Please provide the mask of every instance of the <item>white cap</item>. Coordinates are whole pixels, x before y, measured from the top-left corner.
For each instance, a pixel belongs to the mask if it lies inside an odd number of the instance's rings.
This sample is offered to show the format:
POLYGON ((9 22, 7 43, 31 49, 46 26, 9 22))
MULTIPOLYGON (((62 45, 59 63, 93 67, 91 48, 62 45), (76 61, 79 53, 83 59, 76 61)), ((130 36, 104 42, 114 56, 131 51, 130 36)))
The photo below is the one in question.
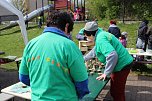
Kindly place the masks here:
POLYGON ((127 35, 129 33, 125 32, 122 32, 121 35, 127 35))

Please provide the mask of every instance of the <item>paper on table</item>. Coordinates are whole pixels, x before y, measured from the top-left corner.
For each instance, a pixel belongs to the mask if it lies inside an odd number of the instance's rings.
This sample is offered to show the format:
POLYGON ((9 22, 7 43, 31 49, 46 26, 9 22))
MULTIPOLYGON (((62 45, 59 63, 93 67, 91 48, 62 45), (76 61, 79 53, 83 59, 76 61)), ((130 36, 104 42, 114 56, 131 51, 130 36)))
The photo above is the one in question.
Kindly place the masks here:
POLYGON ((28 86, 23 85, 25 84, 20 83, 16 85, 13 85, 10 90, 12 92, 22 94, 23 93, 30 92, 30 87, 28 86))

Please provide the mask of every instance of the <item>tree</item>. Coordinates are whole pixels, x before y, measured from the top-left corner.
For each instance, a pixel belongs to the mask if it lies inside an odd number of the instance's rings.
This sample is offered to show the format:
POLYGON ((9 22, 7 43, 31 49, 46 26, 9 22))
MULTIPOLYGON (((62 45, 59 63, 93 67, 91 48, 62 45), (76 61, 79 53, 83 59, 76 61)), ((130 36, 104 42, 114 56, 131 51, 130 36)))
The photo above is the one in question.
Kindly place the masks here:
POLYGON ((89 9, 90 14, 91 14, 93 18, 94 16, 100 19, 100 18, 117 19, 124 19, 122 20, 126 19, 130 20, 134 19, 138 19, 140 20, 145 18, 147 19, 151 19, 152 17, 152 12, 151 14, 152 9, 151 4, 152 4, 152 0, 87 0, 86 5, 87 9, 89 9))
POLYGON ((91 18, 96 18, 100 19, 101 18, 105 18, 106 14, 106 8, 107 10, 106 4, 103 3, 107 0, 87 0, 86 2, 86 6, 89 11, 90 15, 91 13, 91 18))

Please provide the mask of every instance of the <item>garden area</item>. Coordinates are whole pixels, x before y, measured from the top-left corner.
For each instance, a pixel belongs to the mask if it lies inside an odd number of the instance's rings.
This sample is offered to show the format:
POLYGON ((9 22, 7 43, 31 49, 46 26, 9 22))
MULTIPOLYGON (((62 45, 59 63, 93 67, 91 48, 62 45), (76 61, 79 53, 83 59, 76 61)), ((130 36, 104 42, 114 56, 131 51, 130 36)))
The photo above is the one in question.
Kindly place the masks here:
MULTIPOLYGON (((23 40, 20 30, 19 26, 8 29, 4 30, 5 31, 0 31, 0 50, 5 52, 5 54, 3 55, 0 56, 2 57, 9 56, 13 56, 22 57, 23 50, 25 46, 23 40)), ((121 32, 128 32, 128 39, 127 48, 135 48, 135 46, 137 35, 137 30, 139 26, 140 22, 141 21, 131 22, 133 21, 128 21, 124 23, 121 22, 123 21, 117 21, 117 25, 121 30, 121 32)), ((44 24, 42 28, 38 28, 37 24, 33 23, 31 23, 28 28, 27 31, 28 35, 28 39, 30 40, 35 37, 36 37, 41 34, 42 34, 43 30, 45 25, 44 24)), ((137 68, 133 70, 137 70, 137 73, 141 73, 140 71, 142 70, 142 74, 151 76, 152 66, 150 65, 142 65, 144 67, 141 67, 141 65, 137 65, 133 68, 137 68)), ((79 31, 80 29, 84 27, 85 23, 86 22, 77 23, 77 21, 74 25, 74 30, 73 28, 72 34, 73 40, 77 45, 78 47, 78 40, 76 39, 76 35, 79 31)), ((9 70, 17 70, 17 67, 15 62, 9 62, 11 63, 3 64, 0 67, 9 70)), ((107 31, 109 26, 109 20, 105 20, 98 21, 99 27, 100 27, 107 31)), ((150 22, 149 27, 151 24, 150 22)))
MULTIPOLYGON (((146 24, 148 24, 143 21, 149 21, 148 25, 146 35, 149 30, 148 28, 152 28, 152 14, 150 13, 152 9, 148 4, 152 4, 151 0, 147 1, 137 0, 131 1, 119 0, 115 1, 107 0, 66 0, 61 0, 60 4, 57 0, 43 0, 39 2, 36 0, 32 3, 27 0, 29 2, 24 2, 24 0, 20 0, 20 4, 17 0, 12 0, 12 3, 17 9, 19 13, 21 10, 21 15, 17 13, 19 20, 12 20, 16 23, 11 25, 11 20, 1 20, 3 16, 0 16, 0 52, 6 52, 0 54, 1 60, 6 59, 6 57, 16 57, 13 61, 3 64, 3 61, 1 61, 0 67, 0 91, 1 89, 0 100, 3 98, 2 94, 13 95, 13 101, 31 100, 34 91, 32 86, 38 82, 40 84, 36 88, 41 95, 44 92, 39 91, 45 89, 46 85, 48 85, 48 92, 43 91, 48 95, 57 91, 61 92, 62 90, 55 86, 61 86, 63 82, 63 88, 67 89, 64 83, 63 78, 71 80, 69 82, 65 82, 66 85, 72 83, 73 89, 76 90, 76 99, 79 99, 79 91, 77 91, 77 82, 80 83, 78 79, 80 79, 82 74, 86 74, 87 80, 83 80, 89 83, 83 86, 83 88, 87 87, 89 93, 82 97, 82 101, 113 101, 117 99, 126 99, 126 101, 151 101, 152 97, 152 55, 146 51, 145 52, 140 48, 143 52, 137 52, 136 42, 138 37, 139 40, 139 27, 142 21, 146 24), (73 57, 75 54, 68 54, 71 52, 65 52, 67 54, 63 54, 64 52, 59 52, 63 55, 68 58, 66 61, 64 61, 63 57, 57 54, 57 51, 55 50, 53 55, 56 55, 56 57, 61 59, 66 64, 65 68, 60 62, 55 63, 51 56, 43 59, 48 63, 36 62, 42 66, 36 65, 31 62, 32 66, 31 66, 34 72, 30 71, 31 67, 25 75, 23 70, 21 74, 21 71, 24 66, 20 66, 20 74, 19 71, 18 73, 20 60, 22 57, 26 42, 23 38, 23 34, 26 36, 22 31, 27 32, 28 41, 42 34, 43 31, 46 27, 45 20, 50 21, 47 26, 51 26, 56 27, 59 22, 53 21, 53 15, 57 19, 59 15, 55 15, 54 11, 58 11, 59 10, 66 11, 66 14, 73 18, 74 24, 73 31, 69 33, 71 33, 73 42, 69 41, 76 44, 82 52, 78 38, 76 36, 80 30, 85 26, 86 22, 93 21, 97 21, 93 23, 99 26, 96 26, 96 30, 90 31, 91 35, 98 33, 97 31, 98 27, 102 28, 103 30, 108 31, 111 25, 120 28, 121 36, 117 37, 121 41, 122 36, 122 32, 127 32, 127 36, 125 39, 127 43, 126 48, 128 50, 129 54, 118 41, 113 37, 112 42, 108 41, 113 44, 106 44, 113 47, 117 53, 111 57, 112 61, 108 59, 110 55, 106 56, 108 51, 109 51, 107 47, 103 48, 101 43, 100 44, 102 48, 99 53, 102 54, 106 61, 107 64, 114 65, 115 59, 116 59, 115 55, 117 55, 121 58, 121 66, 125 64, 125 62, 130 64, 125 65, 123 69, 114 72, 106 75, 106 70, 109 70, 108 66, 102 64, 105 62, 99 63, 95 56, 88 61, 92 64, 90 66, 87 64, 88 60, 82 58, 82 60, 85 60, 85 65, 79 61, 81 60, 81 54, 76 54, 79 58, 75 59, 74 63, 67 63, 70 58, 68 56, 73 57), (83 72, 76 72, 86 68, 87 66, 87 71, 83 72), (127 97, 121 96, 120 92, 123 88, 123 94, 127 97), (134 59, 134 63, 127 62, 132 60, 132 55, 134 59), (77 65, 78 68, 72 68, 71 64, 73 65, 77 65), (52 19, 47 18, 48 15, 52 15, 52 19), (57 73, 59 69, 65 73, 57 73), (78 15, 81 15, 79 20, 76 19, 78 15), (51 62, 51 66, 44 66, 51 62), (57 88, 54 90, 49 88, 50 84, 52 88, 57 88), (130 53, 129 49, 136 53, 130 53), (128 54, 128 61, 126 60, 127 55, 123 54, 128 54), (77 80, 73 77, 78 75, 77 80), (115 91, 114 95, 112 95, 112 90, 115 91), (103 55, 103 50, 106 50, 105 54, 103 55), (59 67, 57 68, 48 68, 46 67, 59 67), (57 4, 62 7, 57 8, 57 4), (10 23, 11 27, 7 27, 10 23), (26 78, 26 82, 22 80, 26 78), (117 41, 116 46, 114 41, 117 41), (54 75, 56 80, 53 80, 54 75), (36 11, 38 13, 31 13, 36 11), (121 48, 119 50, 118 44, 121 48), (18 63, 15 61, 19 59, 18 63), (42 69, 46 70, 44 73, 42 69), (72 73, 74 69, 75 74, 72 73), (50 73, 46 73, 47 70, 50 73), (37 71, 39 72, 35 72, 34 69, 37 71), (81 18, 82 14, 84 16, 81 18), (142 53, 145 54, 141 56, 142 53), (42 75, 44 77, 39 77, 42 75), (82 67, 81 69, 78 67, 82 67), (125 87, 124 89, 122 85, 125 87), (139 8, 142 7, 143 9, 139 8), (103 67, 107 66, 106 68, 103 67)), ((54 42, 58 45, 55 46, 60 46, 59 41, 63 42, 59 37, 53 38, 53 33, 49 39, 50 43, 54 42), (60 40, 56 41, 57 38, 60 40)), ((28 57, 28 61, 41 59, 40 56, 33 56, 33 52, 37 52, 34 48, 31 58, 28 57)), ((70 34, 66 31, 70 29, 70 23, 67 24, 67 18, 66 20, 66 26, 61 30, 68 34, 70 34)), ((69 95, 61 93, 62 99, 71 99, 69 95)), ((53 99, 54 96, 49 95, 48 100, 53 99)), ((88 40, 90 36, 86 35, 84 39, 88 40)), ((44 49, 48 48, 48 45, 44 48, 38 48, 37 50, 44 49)), ((89 52, 89 44, 88 46, 85 44, 88 49, 87 52, 89 52)), ((50 53, 50 46, 47 53, 51 54, 50 53)), ((41 56, 45 50, 41 50, 41 56)), ((120 62, 116 60, 116 66, 120 62)), ((56 47, 51 44, 52 49, 56 47)), ((96 56, 100 59, 103 56, 96 56)), ((112 66, 109 66, 113 72, 112 66)), ((56 93, 55 97, 56 96, 61 95, 56 93)), ((102 33, 106 36, 108 34, 102 33)), ((85 29, 85 35, 87 32, 85 29)), ((72 93, 68 93, 73 96, 72 93)), ((38 44, 40 47, 43 46, 38 44)), ((150 50, 149 46, 147 49, 150 50)), ((106 41, 101 40, 106 43, 106 41)), ((70 88, 67 92, 71 90, 70 88)), ((42 98, 40 96, 39 100, 42 98)), ((111 33, 115 35, 114 33, 110 32, 111 33)), ((110 54, 114 52, 112 51, 110 54)))

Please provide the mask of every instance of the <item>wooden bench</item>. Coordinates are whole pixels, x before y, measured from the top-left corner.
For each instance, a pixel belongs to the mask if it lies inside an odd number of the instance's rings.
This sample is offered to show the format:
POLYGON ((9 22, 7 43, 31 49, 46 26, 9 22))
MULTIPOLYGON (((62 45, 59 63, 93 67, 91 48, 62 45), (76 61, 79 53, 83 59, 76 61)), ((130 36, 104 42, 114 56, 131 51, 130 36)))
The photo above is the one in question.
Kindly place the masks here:
POLYGON ((9 94, 1 93, 0 94, 0 101, 9 101, 7 100, 12 101, 14 101, 14 98, 15 96, 9 94))
POLYGON ((83 55, 87 53, 86 52, 90 51, 90 49, 91 51, 94 46, 94 43, 93 42, 85 41, 79 41, 79 48, 83 55))

